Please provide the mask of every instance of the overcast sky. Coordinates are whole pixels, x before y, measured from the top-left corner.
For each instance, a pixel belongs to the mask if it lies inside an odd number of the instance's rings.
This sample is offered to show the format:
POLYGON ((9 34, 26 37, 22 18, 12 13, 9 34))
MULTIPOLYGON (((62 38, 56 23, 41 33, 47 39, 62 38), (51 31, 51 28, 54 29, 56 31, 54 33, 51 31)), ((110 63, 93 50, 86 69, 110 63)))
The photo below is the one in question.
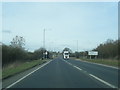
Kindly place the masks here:
POLYGON ((108 39, 111 39, 116 40, 118 37, 118 3, 116 2, 45 2, 17 2, 19 3, 11 2, 12 3, 8 2, 2 4, 2 10, 3 14, 1 14, 0 13, 0 17, 2 15, 2 24, 3 22, 2 29, 2 33, 3 37, 2 38, 2 42, 8 45, 9 45, 12 38, 16 36, 16 35, 25 37, 26 43, 25 47, 30 51, 33 51, 43 46, 43 31, 45 28, 45 34, 46 38, 45 43, 47 50, 53 50, 60 51, 67 47, 71 48, 73 52, 74 51, 77 50, 77 40, 78 42, 78 50, 81 51, 86 50, 90 50, 97 47, 99 44, 104 42, 108 39))

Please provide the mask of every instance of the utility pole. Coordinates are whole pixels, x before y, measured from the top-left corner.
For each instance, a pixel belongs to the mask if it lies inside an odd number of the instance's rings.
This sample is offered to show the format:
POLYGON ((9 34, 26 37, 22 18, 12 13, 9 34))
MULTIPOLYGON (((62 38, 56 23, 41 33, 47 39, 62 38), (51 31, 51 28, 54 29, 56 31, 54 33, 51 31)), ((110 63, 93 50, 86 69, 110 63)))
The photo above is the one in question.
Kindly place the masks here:
POLYGON ((44 53, 45 45, 45 28, 43 31, 43 53, 42 51, 43 54, 42 59, 46 58, 45 57, 45 51, 44 53))
POLYGON ((44 28, 43 35, 43 48, 45 48, 45 30, 44 28))
MULTIPOLYGON (((45 33, 46 29, 44 27, 43 34, 43 47, 46 51, 45 41, 46 37, 45 38, 45 33)), ((43 54, 45 53, 44 51, 43 54)))
POLYGON ((78 51, 78 39, 77 41, 77 53, 78 51))

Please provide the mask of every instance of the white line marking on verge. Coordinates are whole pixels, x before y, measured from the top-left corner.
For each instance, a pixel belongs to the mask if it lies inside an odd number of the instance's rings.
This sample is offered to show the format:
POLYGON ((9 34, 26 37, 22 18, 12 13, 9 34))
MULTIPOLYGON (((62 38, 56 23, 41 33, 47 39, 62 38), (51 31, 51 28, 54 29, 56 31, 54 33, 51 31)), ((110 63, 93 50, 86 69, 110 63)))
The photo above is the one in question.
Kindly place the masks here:
POLYGON ((19 82, 27 77, 33 73, 46 65, 52 61, 53 60, 49 61, 38 68, 26 75, 12 84, 5 88, 9 88, 13 86, 19 82))
POLYGON ((89 74, 89 75, 103 83, 113 88, 118 88, 116 87, 113 85, 112 85, 105 81, 91 74, 89 74))

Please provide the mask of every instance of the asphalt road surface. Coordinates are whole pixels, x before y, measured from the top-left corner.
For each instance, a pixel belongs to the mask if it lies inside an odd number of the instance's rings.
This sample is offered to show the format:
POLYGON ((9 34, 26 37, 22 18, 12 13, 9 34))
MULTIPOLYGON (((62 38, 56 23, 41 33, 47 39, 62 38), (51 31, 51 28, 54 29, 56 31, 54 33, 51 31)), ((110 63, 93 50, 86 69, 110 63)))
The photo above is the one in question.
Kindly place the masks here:
POLYGON ((86 62, 69 59, 70 60, 65 60, 60 57, 58 57, 47 64, 26 76, 21 79, 20 79, 16 81, 12 84, 7 87, 10 88, 117 88, 118 86, 118 69, 107 67, 95 64, 88 63, 86 62))

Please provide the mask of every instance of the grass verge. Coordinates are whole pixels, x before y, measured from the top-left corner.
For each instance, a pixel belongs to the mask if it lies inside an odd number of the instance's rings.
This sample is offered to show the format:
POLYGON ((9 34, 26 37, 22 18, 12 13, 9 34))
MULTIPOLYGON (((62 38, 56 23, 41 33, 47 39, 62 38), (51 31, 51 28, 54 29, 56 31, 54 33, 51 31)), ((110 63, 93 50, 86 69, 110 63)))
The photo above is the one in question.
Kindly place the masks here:
POLYGON ((0 67, 0 82, 2 78, 2 69, 0 67))
POLYGON ((8 67, 3 69, 2 72, 2 79, 4 79, 19 73, 26 70, 38 65, 39 65, 46 62, 47 61, 49 60, 32 60, 34 61, 26 62, 25 63, 18 65, 20 66, 14 67, 8 67))
POLYGON ((90 62, 102 64, 116 67, 118 68, 119 67, 120 68, 119 64, 120 66, 120 61, 119 60, 115 60, 103 59, 84 59, 80 58, 82 59, 78 59, 76 60, 81 60, 90 62))

